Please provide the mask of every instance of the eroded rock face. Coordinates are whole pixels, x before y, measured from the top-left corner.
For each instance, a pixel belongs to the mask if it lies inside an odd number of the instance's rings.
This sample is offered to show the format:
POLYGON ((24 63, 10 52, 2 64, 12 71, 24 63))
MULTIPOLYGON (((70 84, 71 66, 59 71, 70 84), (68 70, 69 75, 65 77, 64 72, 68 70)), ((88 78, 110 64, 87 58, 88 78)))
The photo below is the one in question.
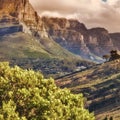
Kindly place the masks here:
MULTIPOLYGON (((50 18, 44 17, 42 19, 44 23, 47 27, 47 31, 52 38, 53 39, 63 47, 70 51, 83 57, 89 59, 96 59, 96 56, 98 56, 102 57, 102 55, 107 53, 111 50, 114 49, 118 49, 120 48, 116 45, 118 44, 113 43, 113 38, 106 29, 102 28, 97 28, 87 29, 84 24, 79 22, 80 21, 74 20, 68 20, 64 18, 50 18)), ((116 43, 119 41, 117 40, 115 41, 117 41, 116 43)), ((115 36, 114 38, 116 39, 115 36)))
POLYGON ((114 46, 111 38, 107 30, 103 28, 92 28, 94 29, 90 29, 88 33, 89 33, 89 37, 88 42, 89 43, 88 46, 92 53, 96 54, 98 56, 108 53, 111 49, 116 49, 116 46, 114 46))
POLYGON ((84 35, 87 34, 87 29, 84 24, 81 23, 76 20, 68 20, 64 18, 49 18, 45 17, 43 18, 42 19, 42 20, 46 26, 46 29, 52 39, 53 39, 63 47, 72 52, 78 55, 81 55, 87 57, 90 52, 86 45, 85 40, 87 37, 84 35))
POLYGON ((72 52, 81 56, 85 58, 91 59, 91 57, 94 61, 94 57, 98 56, 101 57, 105 54, 107 54, 112 50, 120 50, 120 33, 114 33, 110 34, 105 28, 96 27, 98 28, 87 29, 84 24, 79 22, 76 20, 70 20, 54 18, 48 18, 47 23, 49 27, 49 33, 52 38, 62 46, 72 52))
POLYGON ((11 16, 17 18, 18 18, 19 21, 26 22, 24 23, 32 27, 32 26, 36 27, 34 26, 38 25, 39 21, 39 15, 38 17, 37 13, 33 8, 29 2, 29 0, 0 0, 0 13, 2 16, 5 15, 11 16))
POLYGON ((42 35, 46 34, 44 29, 43 23, 37 13, 29 2, 29 0, 0 0, 0 16, 3 20, 4 15, 5 16, 9 17, 8 16, 18 20, 20 24, 21 23, 23 26, 23 31, 26 32, 30 33, 31 34, 37 36, 41 36, 39 35, 44 36, 42 35), (41 30, 41 35, 40 33, 41 30))

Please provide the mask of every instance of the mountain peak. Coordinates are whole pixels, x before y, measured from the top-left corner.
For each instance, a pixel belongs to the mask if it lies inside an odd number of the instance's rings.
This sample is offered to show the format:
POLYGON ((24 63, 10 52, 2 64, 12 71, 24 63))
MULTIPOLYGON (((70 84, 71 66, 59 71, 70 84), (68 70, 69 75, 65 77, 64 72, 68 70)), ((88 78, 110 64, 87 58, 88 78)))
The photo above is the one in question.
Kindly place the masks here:
POLYGON ((0 12, 1 16, 4 15, 9 15, 13 17, 16 17, 20 20, 25 21, 29 21, 29 20, 37 22, 35 21, 37 21, 37 17, 38 17, 37 13, 33 8, 29 2, 29 0, 16 0, 18 1, 14 0, 0 0, 0 12), (8 7, 9 5, 9 9, 8 7))
MULTIPOLYGON (((19 0, 15 1, 16 0, 0 0, 0 12, 4 14, 13 15, 11 16, 16 16, 18 13, 18 9, 22 8, 21 7, 21 5, 24 5, 25 1, 21 0, 23 1, 19 0), (9 9, 8 7, 9 5, 9 9)), ((1 15, 2 15, 3 14, 1 14, 1 15)))

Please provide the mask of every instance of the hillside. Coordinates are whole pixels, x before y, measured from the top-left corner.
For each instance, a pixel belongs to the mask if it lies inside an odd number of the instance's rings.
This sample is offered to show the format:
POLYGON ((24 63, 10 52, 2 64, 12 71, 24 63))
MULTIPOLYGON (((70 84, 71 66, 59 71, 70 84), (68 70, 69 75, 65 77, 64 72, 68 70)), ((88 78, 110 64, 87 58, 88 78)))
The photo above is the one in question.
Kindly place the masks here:
MULTIPOLYGON (((56 58, 67 58, 71 59, 72 58, 76 58, 80 59, 80 57, 74 55, 63 48, 49 37, 48 38, 48 33, 44 30, 44 26, 43 23, 38 23, 43 21, 40 21, 40 18, 29 2, 29 0, 25 0, 23 1, 19 0, 17 1, 13 0, 9 1, 10 0, 3 0, 5 1, 0 0, 0 38, 2 42, 6 42, 11 41, 11 44, 14 44, 16 41, 16 44, 12 46, 17 47, 16 45, 20 44, 24 46, 23 47, 25 50, 29 46, 32 52, 35 48, 37 53, 38 51, 43 53, 43 52, 56 58), (25 44, 29 44, 25 47, 24 44, 21 44, 24 40, 25 44), (7 5, 11 4, 10 8, 8 10, 7 5), (36 33, 36 32, 40 32, 41 33, 36 33), (38 22, 36 16, 37 18, 38 16, 38 22), (14 39, 12 42, 12 38, 14 39)), ((10 45, 10 42, 9 43, 10 45)))
POLYGON ((102 65, 97 65, 89 69, 79 72, 74 73, 57 79, 56 82, 56 83, 59 87, 63 88, 67 87, 68 88, 74 93, 78 93, 82 92, 87 99, 86 107, 87 107, 91 110, 89 111, 94 111, 96 116, 97 120, 100 120, 106 117, 107 116, 113 116, 114 120, 119 120, 120 118, 119 114, 120 110, 120 59, 113 61, 101 64, 102 65))

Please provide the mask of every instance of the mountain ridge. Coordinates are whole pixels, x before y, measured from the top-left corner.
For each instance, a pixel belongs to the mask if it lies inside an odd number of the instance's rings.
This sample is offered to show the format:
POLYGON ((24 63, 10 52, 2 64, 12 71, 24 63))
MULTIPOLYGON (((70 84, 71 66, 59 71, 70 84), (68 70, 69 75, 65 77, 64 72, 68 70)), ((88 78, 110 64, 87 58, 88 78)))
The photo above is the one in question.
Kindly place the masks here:
MULTIPOLYGON (((99 57, 103 57, 101 56, 107 53, 111 51, 109 50, 115 49, 120 50, 118 45, 117 45, 119 41, 117 40, 118 41, 113 40, 116 39, 116 33, 112 33, 114 34, 114 36, 110 36, 112 35, 104 28, 100 28, 100 27, 95 28, 87 29, 84 24, 79 22, 80 21, 74 20, 68 20, 64 18, 65 19, 59 18, 45 18, 43 19, 48 19, 46 23, 47 23, 50 29, 49 32, 52 38, 63 47, 67 49, 73 53, 81 56, 84 58, 94 60, 94 61, 96 60, 96 56, 99 57), (58 22, 61 21, 63 22, 58 22), (94 59, 91 59, 92 58, 94 59)), ((117 33, 118 38, 120 37, 119 33, 118 35, 117 33)))
POLYGON ((78 55, 85 59, 91 60, 93 61, 102 62, 103 60, 101 59, 103 55, 109 52, 110 50, 115 49, 120 50, 119 44, 119 40, 115 40, 118 39, 120 36, 120 34, 113 33, 111 34, 104 28, 100 28, 100 27, 88 29, 86 27, 82 22, 81 24, 78 20, 62 18, 41 17, 40 17, 30 3, 29 0, 18 0, 17 2, 14 0, 8 1, 10 0, 0 0, 0 8, 1 14, 3 11, 3 14, 9 14, 10 16, 17 17, 19 22, 23 25, 23 31, 26 33, 32 34, 35 38, 39 40, 42 38, 48 38, 52 39, 61 46, 74 54, 78 55), (5 6, 10 5, 10 7, 8 10, 5 6), (104 45, 103 43, 104 40, 104 45))

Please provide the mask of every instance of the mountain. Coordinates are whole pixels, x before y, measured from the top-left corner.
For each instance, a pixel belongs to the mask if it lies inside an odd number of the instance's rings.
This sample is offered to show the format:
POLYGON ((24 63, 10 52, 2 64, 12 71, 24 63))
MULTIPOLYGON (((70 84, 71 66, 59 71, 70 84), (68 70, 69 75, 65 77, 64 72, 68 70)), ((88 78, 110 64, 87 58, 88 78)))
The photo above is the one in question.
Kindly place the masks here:
POLYGON ((38 41, 48 47, 48 45, 43 38, 46 38, 53 42, 55 41, 55 45, 57 43, 61 46, 74 54, 81 56, 83 58, 99 62, 104 61, 100 58, 105 54, 108 53, 110 50, 115 49, 120 50, 119 43, 120 33, 114 33, 110 34, 105 28, 101 28, 99 27, 97 28, 87 29, 85 25, 77 20, 72 19, 58 18, 40 17, 29 2, 29 0, 16 0, 18 1, 12 0, 0 0, 0 11, 1 15, 8 15, 18 19, 19 23, 23 26, 23 29, 24 33, 28 33, 35 37, 38 41), (7 7, 10 4, 9 10, 7 7))
POLYGON ((31 68, 36 70, 40 70, 45 75, 53 75, 51 76, 66 74, 75 70, 81 65, 87 67, 94 63, 92 63, 83 59, 79 56, 72 53, 65 49, 53 40, 51 36, 49 34, 47 30, 48 28, 43 20, 43 18, 40 18, 37 13, 29 2, 29 0, 16 0, 18 1, 12 0, 0 0, 0 61, 9 61, 12 65, 16 64, 24 68, 31 68), (79 63, 79 65, 76 64, 79 63))
POLYGON ((74 93, 83 93, 86 98, 87 98, 86 107, 88 107, 90 111, 94 111, 96 116, 96 118, 97 120, 101 120, 107 116, 109 117, 112 116, 114 120, 119 120, 120 118, 119 112, 120 112, 120 72, 120 59, 118 59, 113 61, 104 63, 100 65, 97 65, 91 68, 68 75, 56 79, 56 85, 62 88, 68 88, 74 93))
POLYGON ((101 57, 105 54, 109 52, 111 51, 109 50, 115 49, 120 50, 119 43, 120 33, 115 33, 111 34, 104 28, 96 27, 98 28, 87 29, 85 25, 76 20, 71 20, 73 19, 68 20, 64 18, 49 18, 45 17, 43 18, 42 18, 45 23, 48 27, 48 31, 50 36, 58 43, 63 47, 73 53, 81 56, 81 57, 95 61, 99 61, 101 60, 100 57, 101 57))

